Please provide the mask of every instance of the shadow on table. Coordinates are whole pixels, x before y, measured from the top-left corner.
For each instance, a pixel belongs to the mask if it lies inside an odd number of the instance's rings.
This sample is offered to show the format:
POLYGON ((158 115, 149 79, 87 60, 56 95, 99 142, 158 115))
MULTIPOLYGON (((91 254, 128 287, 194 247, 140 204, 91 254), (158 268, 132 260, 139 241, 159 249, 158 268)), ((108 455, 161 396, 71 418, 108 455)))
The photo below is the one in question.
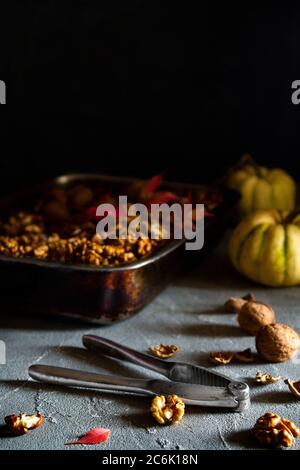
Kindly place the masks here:
POLYGON ((256 284, 240 276, 231 265, 226 255, 222 253, 216 253, 205 260, 201 265, 193 267, 189 270, 186 269, 182 276, 175 279, 173 285, 177 287, 203 288, 211 290, 215 290, 217 286, 221 286, 222 290, 230 290, 238 288, 244 288, 245 290, 249 289, 249 286, 256 286, 256 284))
POLYGON ((13 434, 5 424, 4 425, 0 425, 0 438, 7 438, 18 437, 18 436, 13 434))
POLYGON ((168 337, 171 331, 172 335, 179 335, 194 336, 198 338, 205 337, 213 337, 211 338, 220 337, 224 338, 237 337, 250 337, 240 329, 238 325, 235 325, 223 323, 201 323, 201 321, 197 321, 196 323, 177 323, 170 325, 169 323, 165 322, 147 325, 147 330, 148 334, 154 333, 158 333, 162 336, 168 337))
POLYGON ((201 337, 201 336, 210 337, 237 337, 246 336, 246 334, 242 332, 238 325, 233 325, 221 323, 215 324, 209 324, 205 323, 199 324, 188 324, 176 325, 172 326, 172 332, 177 329, 177 333, 183 334, 185 335, 201 337))
POLYGON ((146 375, 147 369, 141 369, 137 370, 135 366, 128 363, 111 358, 105 356, 95 352, 87 350, 83 347, 65 346, 59 347, 59 353, 69 357, 72 357, 77 360, 82 361, 85 367, 87 365, 95 366, 99 367, 99 374, 103 369, 111 374, 117 375, 121 375, 125 377, 142 378, 147 378, 146 375))
POLYGON ((298 401, 296 400, 298 399, 294 397, 291 392, 287 391, 266 391, 268 392, 264 392, 254 395, 251 399, 252 402, 260 403, 264 403, 271 404, 269 403, 278 404, 286 404, 294 402, 298 401))
POLYGON ((103 392, 98 390, 92 390, 80 388, 75 388, 63 386, 52 384, 42 383, 33 381, 15 380, 0 380, 0 386, 3 385, 12 387, 12 391, 21 388, 23 392, 27 389, 32 392, 41 392, 41 386, 44 392, 54 392, 66 394, 72 396, 88 398, 95 398, 98 393, 100 398, 109 400, 114 399, 120 402, 126 406, 134 405, 134 406, 145 410, 145 398, 147 401, 147 397, 142 397, 137 395, 122 394, 118 394, 113 392, 107 391, 103 392))
POLYGON ((250 430, 239 430, 241 431, 236 431, 232 432, 226 436, 226 439, 228 443, 236 444, 239 448, 250 449, 265 449, 251 434, 250 430))
POLYGON ((144 397, 143 402, 143 406, 139 412, 128 413, 122 416, 122 420, 124 423, 137 428, 142 428, 147 430, 150 434, 154 434, 157 429, 157 423, 154 419, 149 411, 150 404, 149 397, 147 402, 147 397, 144 397))
POLYGON ((75 319, 60 318, 47 314, 42 313, 42 314, 18 310, 14 311, 10 311, 3 313, 4 308, 2 305, 0 316, 0 329, 29 330, 39 331, 54 330, 58 331, 85 330, 88 326, 89 331, 103 327, 107 328, 108 326, 81 322, 75 319))

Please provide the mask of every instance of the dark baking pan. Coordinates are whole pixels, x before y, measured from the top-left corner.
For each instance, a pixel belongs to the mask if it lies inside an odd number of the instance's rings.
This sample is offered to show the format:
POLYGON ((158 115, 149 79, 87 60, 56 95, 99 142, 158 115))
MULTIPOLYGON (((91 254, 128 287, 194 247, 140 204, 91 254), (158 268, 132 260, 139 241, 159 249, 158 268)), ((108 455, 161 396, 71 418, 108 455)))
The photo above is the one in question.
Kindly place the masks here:
MULTIPOLYGON (((175 183, 164 183, 164 187, 178 191, 199 190, 222 195, 222 203, 213 210, 214 217, 205 218, 205 239, 204 248, 198 252, 185 251, 184 240, 169 241, 144 259, 124 265, 113 267, 95 267, 84 265, 60 263, 32 258, 16 258, 0 255, 0 279, 2 302, 11 308, 40 314, 57 315, 100 324, 108 324, 129 318, 150 302, 174 277, 186 264, 201 257, 216 244, 224 232, 228 211, 237 201, 237 193, 216 188, 175 183)), ((136 179, 96 175, 71 174, 59 177, 22 193, 9 195, 0 201, 1 214, 8 213, 16 208, 20 208, 52 186, 66 187, 77 183, 109 185, 119 190, 126 185, 133 183, 136 179)))

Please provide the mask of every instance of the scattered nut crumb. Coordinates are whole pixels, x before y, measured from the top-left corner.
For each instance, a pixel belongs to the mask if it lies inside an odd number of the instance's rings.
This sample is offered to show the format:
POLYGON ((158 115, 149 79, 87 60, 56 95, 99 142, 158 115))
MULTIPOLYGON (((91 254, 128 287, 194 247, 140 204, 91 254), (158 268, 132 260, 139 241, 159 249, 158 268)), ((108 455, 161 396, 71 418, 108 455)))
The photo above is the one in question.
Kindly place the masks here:
POLYGON ((149 350, 152 354, 156 356, 164 359, 172 357, 178 352, 181 351, 179 347, 175 345, 167 345, 161 344, 156 346, 151 346, 150 345, 149 350))
POLYGON ((255 425, 252 431, 252 433, 259 442, 268 446, 285 447, 290 447, 294 444, 295 438, 300 437, 300 430, 293 422, 279 416, 272 412, 268 412, 257 420, 255 425))
POLYGON ((210 355, 211 360, 215 363, 217 364, 221 364, 226 365, 232 362, 235 356, 235 353, 233 352, 211 352, 210 355))
POLYGON ((168 424, 176 424, 182 419, 185 410, 185 406, 181 399, 176 395, 171 395, 165 396, 161 395, 153 398, 151 406, 151 411, 152 415, 158 423, 163 425, 168 424))
POLYGON ((19 415, 10 415, 5 417, 5 421, 8 427, 13 434, 18 435, 22 435, 28 432, 29 429, 33 429, 42 425, 43 421, 42 415, 38 413, 36 414, 30 415, 23 413, 19 415))
POLYGON ((255 358, 253 354, 252 353, 251 348, 248 348, 243 351, 235 353, 235 359, 236 359, 241 362, 246 363, 253 363, 255 360, 255 358))
POLYGON ((284 381, 288 386, 290 390, 296 397, 300 398, 300 381, 292 381, 288 379, 284 381))
POLYGON ((278 381, 283 377, 279 376, 273 376, 270 374, 265 373, 258 371, 256 374, 255 380, 257 383, 264 384, 270 384, 274 383, 278 381))

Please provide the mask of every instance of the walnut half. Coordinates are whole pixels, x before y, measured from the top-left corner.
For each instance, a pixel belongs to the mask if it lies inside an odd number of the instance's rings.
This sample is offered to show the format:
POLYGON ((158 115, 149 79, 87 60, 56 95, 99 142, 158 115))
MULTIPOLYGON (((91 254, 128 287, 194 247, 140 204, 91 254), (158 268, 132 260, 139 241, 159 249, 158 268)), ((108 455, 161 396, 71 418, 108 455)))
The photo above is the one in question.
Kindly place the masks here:
POLYGON ((281 447, 291 447, 294 443, 295 438, 300 437, 300 429, 291 421, 281 417, 272 412, 268 412, 257 420, 252 432, 256 439, 263 444, 270 446, 281 447))
POLYGON ((163 425, 168 424, 177 424, 182 419, 185 410, 185 406, 181 399, 176 395, 170 395, 166 396, 160 395, 153 398, 151 406, 151 411, 152 415, 158 423, 163 425))
POLYGON ((210 355, 210 359, 216 364, 221 364, 226 365, 236 360, 236 361, 244 363, 252 363, 256 360, 252 353, 251 348, 247 348, 247 349, 237 352, 228 351, 220 352, 211 352, 210 355))
POLYGON ((255 381, 258 383, 267 385, 268 384, 274 383, 278 381, 283 377, 279 376, 273 376, 270 374, 265 373, 258 371, 256 374, 255 381))
POLYGON ((229 351, 225 352, 211 352, 210 355, 210 359, 216 364, 221 364, 226 365, 232 362, 235 356, 233 352, 227 352, 229 351))
POLYGON ((42 415, 38 413, 36 414, 30 415, 23 413, 19 415, 10 415, 5 417, 5 421, 8 427, 13 434, 18 435, 22 435, 27 433, 29 429, 33 429, 42 425, 43 421, 42 415))
POLYGON ((300 381, 294 381, 287 379, 286 381, 285 379, 285 384, 287 384, 290 390, 296 397, 300 398, 300 381))

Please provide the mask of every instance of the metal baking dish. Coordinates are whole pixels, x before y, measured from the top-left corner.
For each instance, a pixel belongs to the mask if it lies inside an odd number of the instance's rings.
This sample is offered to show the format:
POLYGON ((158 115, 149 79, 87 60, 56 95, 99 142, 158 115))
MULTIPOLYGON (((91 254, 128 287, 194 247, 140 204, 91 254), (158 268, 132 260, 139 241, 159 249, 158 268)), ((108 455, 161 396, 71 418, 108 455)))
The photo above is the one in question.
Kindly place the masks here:
MULTIPOLYGON (((236 193, 211 187, 173 183, 163 183, 165 188, 185 191, 189 189, 223 193, 224 202, 213 211, 216 216, 205 220, 205 241, 204 248, 198 252, 186 252, 183 240, 170 241, 144 259, 129 264, 112 267, 96 267, 46 261, 29 258, 21 259, 0 255, 0 281, 2 301, 10 308, 33 312, 40 314, 57 315, 100 324, 109 324, 129 318, 150 302, 166 286, 191 258, 198 259, 216 244, 224 230, 225 217, 229 210, 237 201, 236 193)), ((120 188, 136 181, 132 178, 123 178, 90 174, 69 174, 49 181, 24 192, 7 196, 0 201, 0 210, 2 214, 8 213, 14 209, 22 207, 52 186, 65 187, 76 183, 101 184, 120 188)))

